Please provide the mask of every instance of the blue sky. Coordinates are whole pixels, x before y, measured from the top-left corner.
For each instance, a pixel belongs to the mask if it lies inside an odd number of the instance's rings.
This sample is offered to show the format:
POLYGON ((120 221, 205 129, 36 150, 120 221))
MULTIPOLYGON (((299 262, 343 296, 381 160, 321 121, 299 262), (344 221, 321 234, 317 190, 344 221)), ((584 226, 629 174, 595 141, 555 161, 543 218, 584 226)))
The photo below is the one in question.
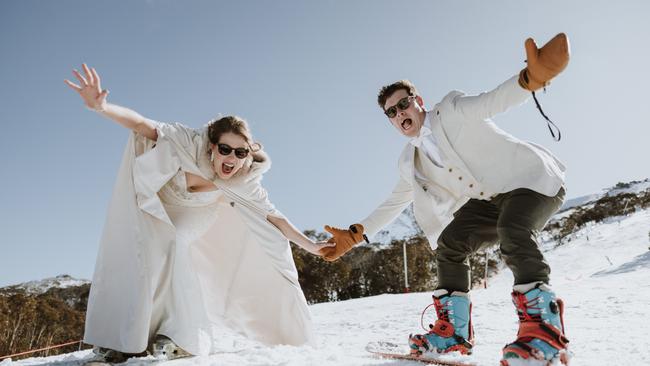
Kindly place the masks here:
POLYGON ((345 226, 362 219, 387 196, 397 179, 397 158, 406 141, 389 124, 375 103, 379 87, 403 77, 414 82, 430 108, 453 88, 473 93, 493 88, 524 67, 524 40, 531 35, 540 45, 562 30, 571 37, 572 63, 540 99, 546 111, 562 130, 562 142, 553 142, 532 101, 494 119, 497 124, 517 137, 547 146, 567 165, 568 198, 593 193, 618 182, 649 178, 650 132, 646 95, 650 77, 647 71, 650 3, 642 1, 541 1, 246 1, 54 1, 8 0, 0 2, 0 161, 4 169, 0 197, 0 286, 64 273, 90 279, 111 191, 128 131, 84 109, 78 96, 62 82, 84 61, 98 69, 111 102, 127 106, 153 119, 198 127, 219 114, 237 114, 249 120, 254 136, 264 144, 274 163, 264 182, 273 202, 301 229, 321 229, 323 224, 345 226))

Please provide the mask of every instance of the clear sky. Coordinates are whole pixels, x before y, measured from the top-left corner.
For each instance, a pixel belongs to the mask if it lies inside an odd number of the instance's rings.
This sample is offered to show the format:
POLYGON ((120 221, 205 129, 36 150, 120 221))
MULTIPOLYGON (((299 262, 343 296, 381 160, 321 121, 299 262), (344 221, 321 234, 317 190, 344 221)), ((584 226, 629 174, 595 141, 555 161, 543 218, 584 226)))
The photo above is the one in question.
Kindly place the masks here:
POLYGON ((375 103, 379 87, 403 77, 414 82, 430 108, 453 88, 474 94, 495 87, 525 66, 524 40, 531 35, 541 45, 561 30, 571 37, 572 61, 540 99, 547 113, 563 131, 562 142, 554 142, 532 101, 496 118, 496 123, 519 138, 547 146, 567 165, 568 198, 589 194, 618 182, 650 178, 650 128, 647 99, 650 26, 648 1, 405 1, 383 0, 347 1, 54 1, 8 0, 0 1, 0 162, 3 169, 0 194, 0 286, 66 273, 90 279, 115 176, 128 133, 123 128, 84 109, 79 96, 62 83, 83 61, 97 68, 112 103, 127 106, 153 119, 198 127, 219 114, 237 114, 249 120, 255 138, 264 144, 274 163, 263 182, 276 206, 301 229, 321 229, 323 224, 346 226, 362 219, 388 195, 398 177, 397 158, 406 141, 389 124, 375 103))

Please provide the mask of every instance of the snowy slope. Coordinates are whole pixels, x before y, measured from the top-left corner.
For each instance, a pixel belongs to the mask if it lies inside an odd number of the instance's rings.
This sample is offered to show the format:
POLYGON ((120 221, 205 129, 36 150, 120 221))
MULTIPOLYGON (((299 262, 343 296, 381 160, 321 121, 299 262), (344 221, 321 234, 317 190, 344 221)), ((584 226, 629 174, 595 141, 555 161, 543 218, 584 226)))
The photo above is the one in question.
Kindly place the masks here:
POLYGON ((561 207, 558 214, 554 215, 554 219, 558 219, 564 216, 568 216, 567 211, 570 213, 571 209, 580 206, 585 206, 582 208, 587 208, 589 203, 593 203, 599 199, 606 196, 615 196, 621 194, 629 193, 638 194, 649 189, 650 189, 650 178, 640 181, 633 181, 625 184, 621 183, 613 187, 605 189, 598 193, 572 198, 565 201, 561 207))
MULTIPOLYGON (((650 253, 649 249, 650 209, 624 217, 611 219, 607 222, 590 226, 575 234, 573 240, 558 248, 549 250, 546 255, 553 269, 552 283, 557 293, 566 301, 565 321, 572 351, 575 355, 570 365, 650 365, 650 323, 647 318, 650 307, 650 253)), ((316 304, 311 307, 319 339, 315 348, 278 346, 269 348, 253 346, 242 352, 179 360, 163 363, 171 365, 381 365, 400 366, 417 365, 411 362, 375 359, 363 350, 368 342, 384 340, 405 344, 407 334, 419 331, 420 313, 430 302, 430 293, 415 293, 399 295, 384 295, 335 303, 316 304)), ((477 340, 473 360, 479 365, 498 365, 501 347, 506 343, 513 340, 516 332, 516 319, 509 295, 512 277, 509 271, 505 270, 491 280, 488 290, 479 289, 472 292, 474 307, 473 317, 477 340)), ((15 365, 40 365, 46 363, 62 365, 74 365, 82 363, 83 359, 90 356, 90 350, 64 355, 15 361, 15 365)), ((130 360, 127 365, 149 365, 153 358, 130 360)), ((6 366, 12 362, 6 361, 0 364, 6 366)))

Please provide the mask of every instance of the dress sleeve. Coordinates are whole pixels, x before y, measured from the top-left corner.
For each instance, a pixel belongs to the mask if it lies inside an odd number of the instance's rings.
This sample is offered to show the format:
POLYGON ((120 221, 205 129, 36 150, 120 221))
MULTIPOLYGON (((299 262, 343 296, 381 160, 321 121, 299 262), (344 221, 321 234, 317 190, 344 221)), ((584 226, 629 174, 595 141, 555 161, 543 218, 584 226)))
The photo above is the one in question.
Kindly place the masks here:
POLYGON ((253 185, 251 191, 249 198, 266 216, 272 216, 281 218, 285 218, 283 214, 278 210, 270 200, 268 194, 267 190, 262 186, 258 179, 257 181, 250 183, 253 185))
POLYGON ((181 146, 185 149, 190 149, 193 145, 193 141, 196 135, 196 130, 184 125, 180 123, 165 123, 156 121, 152 121, 155 123, 156 129, 158 133, 158 138, 166 138, 172 141, 181 146))

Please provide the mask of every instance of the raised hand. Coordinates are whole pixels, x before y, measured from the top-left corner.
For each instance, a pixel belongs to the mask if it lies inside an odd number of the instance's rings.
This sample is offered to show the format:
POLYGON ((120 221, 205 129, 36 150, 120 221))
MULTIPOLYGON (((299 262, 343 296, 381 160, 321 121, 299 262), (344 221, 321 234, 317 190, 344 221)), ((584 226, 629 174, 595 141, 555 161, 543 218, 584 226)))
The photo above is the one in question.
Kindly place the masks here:
POLYGON ((327 261, 334 261, 352 249, 353 246, 365 240, 367 243, 368 240, 365 234, 363 225, 359 224, 352 224, 348 230, 328 226, 327 224, 324 228, 333 236, 327 241, 331 243, 336 243, 336 247, 328 247, 320 249, 320 255, 327 261))
POLYGON ((97 111, 104 111, 106 106, 106 98, 108 94, 108 90, 102 90, 100 77, 94 68, 90 68, 84 63, 82 67, 85 75, 81 75, 77 70, 73 70, 73 74, 79 82, 79 85, 76 84, 66 79, 64 81, 69 87, 78 92, 86 106, 90 109, 97 111))
POLYGON ((525 47, 527 56, 527 67, 520 72, 519 83, 523 88, 532 91, 539 89, 549 84, 550 80, 552 79, 564 70, 568 64, 570 55, 570 50, 568 38, 565 33, 560 33, 545 44, 542 48, 538 49, 536 43, 532 38, 528 38, 525 43, 525 47))

